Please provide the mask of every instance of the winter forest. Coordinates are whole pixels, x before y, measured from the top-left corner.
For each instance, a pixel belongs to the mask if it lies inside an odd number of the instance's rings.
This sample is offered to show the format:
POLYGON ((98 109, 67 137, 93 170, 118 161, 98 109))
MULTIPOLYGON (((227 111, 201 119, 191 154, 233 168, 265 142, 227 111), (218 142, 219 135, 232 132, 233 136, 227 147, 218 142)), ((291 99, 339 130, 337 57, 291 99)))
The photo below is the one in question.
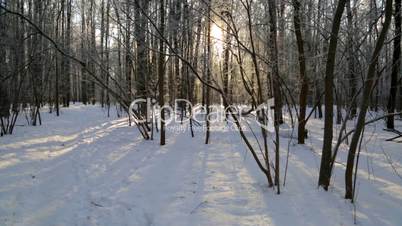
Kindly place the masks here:
POLYGON ((402 129, 401 0, 0 0, 0 225, 77 226, 121 226, 259 225, 263 226, 312 225, 402 225, 402 129))

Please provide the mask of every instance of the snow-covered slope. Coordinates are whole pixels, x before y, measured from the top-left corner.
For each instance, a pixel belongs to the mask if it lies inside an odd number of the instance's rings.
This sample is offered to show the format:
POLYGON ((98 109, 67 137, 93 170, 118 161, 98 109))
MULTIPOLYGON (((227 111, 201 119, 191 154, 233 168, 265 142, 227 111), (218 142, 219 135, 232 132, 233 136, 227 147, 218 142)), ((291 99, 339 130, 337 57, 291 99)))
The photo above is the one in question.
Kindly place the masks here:
MULTIPOLYGON (((343 180, 345 151, 341 151, 334 175, 334 181, 329 193, 318 189, 317 183, 323 127, 320 120, 309 121, 310 137, 303 146, 290 142, 290 160, 286 184, 281 195, 276 195, 272 189, 267 187, 266 180, 253 161, 236 131, 220 130, 211 133, 211 144, 204 145, 204 133, 196 131, 196 138, 191 138, 189 132, 180 133, 168 127, 166 146, 160 147, 157 141, 144 141, 135 128, 127 126, 127 119, 107 118, 99 106, 74 105, 68 109, 63 109, 61 117, 43 113, 43 126, 38 127, 18 126, 14 135, 0 137, 0 225, 63 225, 67 226, 114 225, 156 225, 160 226, 179 225, 353 225, 354 206, 343 199, 343 180)), ((402 179, 397 174, 401 174, 402 143, 383 141, 393 135, 382 131, 378 123, 377 128, 368 127, 359 168, 356 214, 357 224, 362 225, 402 225, 402 179)), ((286 134, 281 138, 282 156, 282 176, 289 139, 286 134)))

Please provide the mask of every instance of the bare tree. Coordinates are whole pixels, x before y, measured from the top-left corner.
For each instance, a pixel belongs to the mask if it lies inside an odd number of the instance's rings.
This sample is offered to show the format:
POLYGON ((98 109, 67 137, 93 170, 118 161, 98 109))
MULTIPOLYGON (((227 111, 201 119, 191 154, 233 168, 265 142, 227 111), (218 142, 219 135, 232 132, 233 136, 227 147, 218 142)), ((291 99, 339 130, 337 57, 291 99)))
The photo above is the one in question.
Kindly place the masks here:
MULTIPOLYGON (((395 37, 393 41, 394 48, 393 50, 392 69, 391 78, 390 91, 388 101, 387 110, 389 114, 395 112, 396 104, 397 93, 398 79, 398 73, 400 72, 401 58, 401 19, 402 21, 401 14, 401 0, 395 0, 394 21, 395 29, 394 33, 395 37)), ((390 115, 387 119, 387 129, 395 129, 394 120, 394 116, 390 115)))
MULTIPOLYGON (((391 23, 392 13, 392 0, 387 0, 385 6, 385 20, 383 24, 381 32, 378 38, 371 58, 370 63, 364 83, 362 95, 362 99, 360 105, 360 110, 356 124, 356 126, 349 148, 348 156, 345 174, 345 198, 348 199, 354 200, 355 188, 353 185, 353 171, 355 163, 355 156, 359 140, 361 139, 362 132, 364 128, 366 115, 370 99, 370 95, 374 87, 375 81, 376 64, 379 57, 380 52, 383 46, 388 30, 391 23)), ((357 171, 357 163, 356 167, 355 171, 357 171)))
POLYGON ((335 12, 331 32, 329 46, 326 63, 325 80, 325 122, 324 137, 320 170, 319 176, 319 180, 318 184, 327 190, 330 182, 331 172, 330 164, 331 158, 332 147, 333 129, 333 82, 335 63, 336 52, 338 40, 338 33, 340 28, 340 24, 343 12, 346 4, 348 0, 339 0, 335 12))
POLYGON ((301 19, 300 14, 300 10, 301 6, 299 0, 293 0, 294 14, 294 20, 295 34, 296 36, 299 55, 299 60, 300 80, 301 86, 299 98, 300 109, 299 116, 298 136, 298 140, 299 144, 304 144, 304 140, 306 135, 305 130, 306 118, 305 120, 306 114, 307 99, 308 91, 308 81, 306 73, 306 64, 304 48, 304 43, 302 35, 301 19))

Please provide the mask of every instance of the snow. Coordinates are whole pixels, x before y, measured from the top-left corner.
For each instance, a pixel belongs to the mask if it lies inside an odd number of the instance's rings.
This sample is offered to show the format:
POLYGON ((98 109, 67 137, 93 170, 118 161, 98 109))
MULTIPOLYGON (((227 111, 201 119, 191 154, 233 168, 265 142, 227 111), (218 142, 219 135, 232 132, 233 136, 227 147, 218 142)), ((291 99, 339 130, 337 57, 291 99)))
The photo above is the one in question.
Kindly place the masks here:
MULTIPOLYGON (((297 145, 294 140, 290 141, 290 159, 286 185, 278 196, 273 189, 267 187, 266 178, 259 170, 236 131, 215 129, 211 134, 211 144, 204 145, 204 133, 198 131, 192 139, 186 125, 174 124, 167 131, 167 146, 159 147, 157 139, 153 141, 144 141, 134 127, 128 126, 127 118, 118 119, 113 113, 109 119, 99 106, 86 106, 77 104, 63 110, 60 117, 43 112, 43 125, 38 127, 18 126, 14 135, 0 137, 0 225, 66 225, 105 225, 161 225, 176 225, 353 225, 355 207, 357 225, 402 225, 402 193, 402 163, 401 143, 383 141, 394 135, 382 130, 382 122, 367 127, 359 165, 357 199, 356 206, 343 199, 344 187, 344 164, 346 157, 346 147, 342 145, 329 193, 317 188, 317 184, 323 129, 323 122, 312 118, 307 125, 310 135, 306 145, 297 145)), ((283 129, 281 133, 281 181, 283 179, 286 154, 290 137, 290 130, 283 129)), ((214 126, 224 128, 225 123, 214 126)), ((23 119, 16 124, 25 124, 23 119)))

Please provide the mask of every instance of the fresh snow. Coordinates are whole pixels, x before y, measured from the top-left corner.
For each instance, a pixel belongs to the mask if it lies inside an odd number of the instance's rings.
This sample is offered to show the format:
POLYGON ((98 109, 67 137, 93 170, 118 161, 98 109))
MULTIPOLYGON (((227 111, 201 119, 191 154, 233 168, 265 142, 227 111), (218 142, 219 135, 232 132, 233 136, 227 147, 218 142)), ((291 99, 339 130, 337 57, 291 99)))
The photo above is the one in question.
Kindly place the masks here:
MULTIPOLYGON (((186 125, 174 124, 177 129, 167 128, 167 146, 158 146, 158 133, 154 141, 144 141, 134 126, 129 127, 127 118, 118 119, 113 112, 110 118, 106 117, 106 112, 98 106, 86 106, 77 104, 62 110, 60 117, 42 111, 43 125, 36 127, 26 126, 22 116, 13 135, 0 137, 0 225, 62 226, 123 225, 137 226, 155 225, 159 226, 224 225, 353 225, 355 217, 357 225, 402 225, 402 143, 383 141, 394 134, 382 131, 383 123, 379 122, 367 127, 359 165, 357 199, 355 206, 343 198, 344 188, 344 166, 347 148, 342 145, 329 193, 317 188, 323 128, 322 120, 311 119, 308 124, 309 136, 306 145, 297 145, 294 139, 290 141, 290 128, 282 128, 281 133, 281 184, 283 180, 287 149, 290 143, 289 167, 286 183, 280 195, 267 186, 266 178, 259 170, 236 131, 218 130, 211 132, 211 144, 204 145, 204 133, 196 131, 196 137, 192 139, 186 125), (186 131, 180 133, 179 126, 186 131)), ((216 127, 225 128, 224 122, 216 127)), ((247 135, 252 138, 252 134, 248 130, 247 135)), ((273 152, 271 143, 270 148, 272 158, 273 152)), ((401 128, 400 120, 397 125, 401 128)))

